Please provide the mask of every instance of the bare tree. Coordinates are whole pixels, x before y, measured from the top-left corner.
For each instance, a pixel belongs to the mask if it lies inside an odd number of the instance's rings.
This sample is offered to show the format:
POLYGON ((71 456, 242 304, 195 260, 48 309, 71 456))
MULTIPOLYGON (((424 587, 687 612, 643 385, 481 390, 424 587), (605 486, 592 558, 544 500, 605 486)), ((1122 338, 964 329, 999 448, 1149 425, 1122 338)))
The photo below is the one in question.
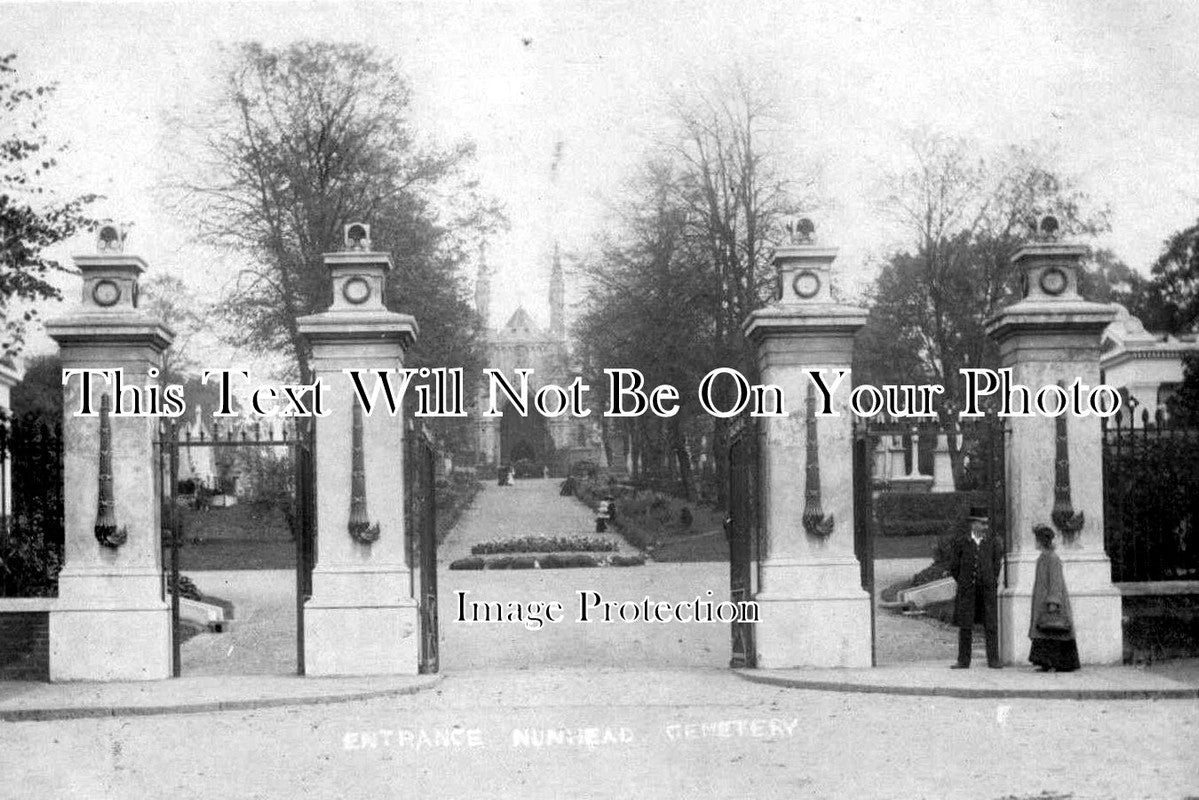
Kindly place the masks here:
POLYGON ((173 330, 175 337, 171 347, 164 353, 162 374, 165 382, 181 383, 185 373, 196 366, 193 356, 193 340, 212 308, 201 301, 181 278, 167 273, 156 273, 141 284, 141 299, 139 303, 173 330))
MULTIPOLYGON (((678 122, 677 138, 666 146, 680 170, 675 201, 685 210, 692 257, 716 278, 718 293, 714 305, 712 365, 731 365, 755 379, 757 363, 743 337, 741 325, 750 312, 770 300, 775 282, 770 260, 782 234, 784 219, 814 205, 810 184, 784 172, 776 144, 771 141, 771 127, 777 125, 776 104, 767 90, 736 69, 692 97, 674 100, 673 109, 678 122)), ((726 504, 730 420, 714 418, 711 443, 716 470, 718 503, 726 504)), ((729 384, 717 384, 718 402, 728 403, 729 384)))
MULTIPOLYGON (((950 431, 962 406, 960 368, 997 366, 997 352, 984 331, 985 321, 1017 295, 1019 282, 1010 257, 1030 238, 1040 215, 1052 213, 1060 220, 1064 235, 1091 236, 1107 228, 1107 215, 1070 181, 1049 168, 1047 155, 1028 148, 1012 147, 986 159, 970 141, 921 132, 910 137, 912 168, 886 177, 882 207, 906 229, 910 246, 889 257, 872 289, 873 306, 867 327, 859 341, 855 379, 867 382, 933 382, 945 386, 938 411, 943 429, 950 431)), ((962 462, 955 437, 950 436, 950 450, 956 478, 962 480, 962 462)))
MULTIPOLYGON (((737 71, 669 104, 674 132, 653 148, 625 196, 616 206, 613 233, 601 240, 584 265, 594 287, 578 330, 582 341, 598 359, 634 366, 679 388, 685 400, 694 397, 700 378, 716 365, 733 366, 754 377, 757 366, 740 330, 746 315, 769 300, 775 283, 769 260, 783 230, 782 219, 810 205, 808 186, 784 176, 777 148, 771 142, 775 106, 766 93, 737 71)), ((670 451, 685 493, 692 496, 691 444, 707 434, 716 466, 716 490, 720 504, 725 502, 729 421, 704 416, 702 427, 690 420, 686 401, 679 415, 663 426, 640 420, 633 427, 634 451, 657 463, 663 450, 670 451)))

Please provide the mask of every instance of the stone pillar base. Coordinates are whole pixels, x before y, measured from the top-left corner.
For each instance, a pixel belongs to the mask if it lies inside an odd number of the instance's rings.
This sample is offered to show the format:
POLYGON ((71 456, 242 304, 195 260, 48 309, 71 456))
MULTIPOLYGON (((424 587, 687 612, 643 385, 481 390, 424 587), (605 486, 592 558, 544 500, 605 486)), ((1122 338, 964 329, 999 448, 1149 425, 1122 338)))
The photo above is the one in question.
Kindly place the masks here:
POLYGON ((162 600, 163 576, 160 570, 140 568, 118 570, 109 566, 78 568, 67 567, 60 573, 58 603, 49 615, 50 677, 52 681, 106 681, 157 680, 171 677, 172 645, 170 604, 162 600))
POLYGON ((305 674, 311 676, 340 676, 396 674, 408 675, 419 673, 419 616, 415 599, 402 600, 393 604, 322 604, 314 598, 306 603, 304 613, 305 674))
POLYGON ((49 613, 50 681, 121 681, 165 679, 171 677, 171 615, 169 605, 160 604, 154 607, 105 607, 57 608, 49 613))
MULTIPOLYGON (((1110 563, 1105 554, 1085 552, 1062 554, 1063 569, 1071 607, 1080 662, 1084 665, 1110 665, 1123 663, 1122 596, 1110 580, 1110 563)), ((1009 556, 1008 567, 1012 586, 1001 591, 999 601, 1001 629, 1001 657, 1004 664, 1026 665, 1031 644, 1029 637, 1032 608, 1032 592, 1035 579, 1035 557, 1009 556)))
POLYGON ((763 565, 763 582, 766 589, 755 596, 759 611, 759 620, 755 627, 755 645, 758 668, 779 669, 802 667, 836 667, 859 668, 872 666, 872 638, 870 597, 860 586, 860 573, 856 558, 848 561, 797 563, 768 563, 763 565))

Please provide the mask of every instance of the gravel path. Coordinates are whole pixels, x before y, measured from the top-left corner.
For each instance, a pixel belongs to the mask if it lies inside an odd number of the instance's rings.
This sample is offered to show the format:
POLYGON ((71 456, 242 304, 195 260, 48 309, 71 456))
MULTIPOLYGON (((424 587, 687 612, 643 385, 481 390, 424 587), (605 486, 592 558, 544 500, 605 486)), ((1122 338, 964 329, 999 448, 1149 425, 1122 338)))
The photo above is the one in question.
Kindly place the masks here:
POLYGON ((437 549, 439 562, 445 566, 457 559, 468 556, 472 546, 484 541, 529 536, 583 536, 605 539, 616 544, 620 552, 636 553, 616 532, 595 533, 594 513, 574 497, 562 497, 559 493, 560 480, 554 479, 521 479, 512 486, 501 487, 492 482, 486 485, 437 549))
POLYGON ((182 674, 191 676, 218 675, 295 674, 297 669, 295 570, 290 570, 189 571, 201 592, 231 601, 234 605, 234 622, 230 629, 221 633, 201 633, 184 642, 182 648, 182 674))
POLYGON ((487 668, 540 669, 547 667, 664 668, 693 667, 722 668, 728 665, 731 647, 728 624, 579 622, 579 592, 596 593, 606 601, 678 601, 727 597, 728 565, 710 562, 691 564, 649 564, 639 567, 498 571, 440 571, 439 576, 440 615, 443 669, 447 672, 487 668), (500 603, 561 602, 564 620, 531 630, 519 623, 474 623, 469 611, 464 621, 458 620, 458 591, 469 592, 463 600, 500 603))

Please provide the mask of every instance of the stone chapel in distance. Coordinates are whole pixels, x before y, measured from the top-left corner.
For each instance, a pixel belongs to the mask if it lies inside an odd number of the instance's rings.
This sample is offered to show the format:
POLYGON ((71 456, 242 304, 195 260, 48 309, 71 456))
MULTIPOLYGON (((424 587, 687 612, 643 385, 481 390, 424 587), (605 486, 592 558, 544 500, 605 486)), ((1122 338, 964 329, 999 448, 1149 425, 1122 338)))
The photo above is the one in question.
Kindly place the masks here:
MULTIPOLYGON (((522 417, 507 407, 499 418, 482 417, 481 412, 486 406, 487 383, 483 381, 474 412, 477 461, 481 464, 497 465, 529 462, 536 471, 547 467, 551 477, 564 477, 576 463, 589 462, 600 468, 608 466, 600 428, 594 412, 584 420, 567 415, 548 419, 530 409, 528 417, 522 417)), ((547 383, 568 384, 579 372, 571 357, 565 317, 565 283, 558 246, 554 245, 548 295, 550 318, 549 329, 542 329, 521 304, 502 327, 491 328, 491 269, 481 256, 475 291, 476 309, 485 324, 486 367, 500 370, 515 383, 517 368, 531 369, 530 394, 547 383)))

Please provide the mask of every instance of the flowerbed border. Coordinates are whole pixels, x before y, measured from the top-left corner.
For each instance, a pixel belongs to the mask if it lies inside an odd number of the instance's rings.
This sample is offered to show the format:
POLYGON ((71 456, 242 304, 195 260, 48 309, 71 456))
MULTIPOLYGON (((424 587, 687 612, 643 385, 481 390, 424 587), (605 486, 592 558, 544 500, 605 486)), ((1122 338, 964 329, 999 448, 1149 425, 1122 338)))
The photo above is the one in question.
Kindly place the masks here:
POLYGON ((474 555, 458 559, 449 564, 450 570, 498 570, 619 567, 643 566, 646 561, 645 556, 614 553, 603 555, 578 552, 529 555, 500 555, 488 557, 474 555))

